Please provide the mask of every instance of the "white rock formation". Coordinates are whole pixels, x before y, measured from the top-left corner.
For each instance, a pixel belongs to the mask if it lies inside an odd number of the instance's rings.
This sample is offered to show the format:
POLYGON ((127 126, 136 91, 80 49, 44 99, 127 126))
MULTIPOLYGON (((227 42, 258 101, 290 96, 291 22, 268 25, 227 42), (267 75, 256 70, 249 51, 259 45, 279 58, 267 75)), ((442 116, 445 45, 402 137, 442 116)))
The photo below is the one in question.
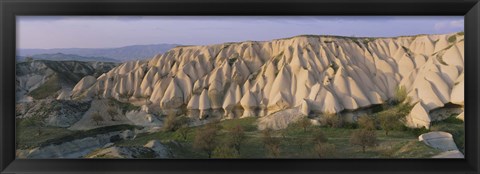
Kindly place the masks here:
POLYGON ((443 152, 439 154, 432 157, 433 158, 464 158, 464 155, 458 149, 454 141, 453 137, 450 133, 437 131, 435 132, 431 132, 423 134, 418 137, 420 142, 421 141, 423 142, 427 145, 434 148, 439 150, 443 152))
POLYGON ((412 109, 410 113, 407 117, 407 125, 411 127, 426 127, 427 129, 430 127, 430 123, 432 120, 430 117, 429 112, 425 107, 425 105, 421 103, 423 102, 418 102, 412 109))
POLYGON ((136 61, 124 63, 101 76, 92 84, 93 79, 85 79, 75 87, 72 94, 73 98, 112 97, 122 101, 143 97, 148 99, 151 112, 166 112, 170 110, 187 110, 194 115, 202 116, 219 114, 228 118, 269 115, 278 111, 301 106, 302 113, 337 113, 345 109, 353 110, 384 102, 394 97, 396 88, 403 85, 414 103, 418 102, 411 115, 412 125, 429 126, 429 112, 448 103, 463 104, 463 78, 464 74, 463 35, 454 33, 440 35, 424 35, 387 38, 354 38, 330 36, 300 36, 263 42, 252 41, 202 46, 183 46, 174 48, 164 54, 156 56, 148 61, 136 61), (456 37, 456 41, 450 43, 448 37, 456 37))
POLYGON ((118 137, 121 139, 125 139, 129 138, 122 135, 125 134, 125 131, 121 132, 120 130, 115 132, 111 132, 104 134, 100 134, 90 137, 88 137, 67 142, 64 142, 60 144, 51 144, 47 146, 37 147, 33 149, 17 150, 17 158, 79 158, 84 156, 88 154, 96 149, 100 148, 111 142, 112 137, 118 137))
POLYGON ((437 149, 444 151, 458 150, 458 149, 453 139, 453 136, 449 133, 445 132, 435 131, 436 132, 431 132, 423 134, 418 137, 420 142, 421 141, 425 143, 425 144, 437 149))
POLYGON ((144 147, 152 149, 157 155, 157 157, 161 158, 165 158, 168 157, 168 148, 159 141, 157 140, 152 140, 145 144, 144 147))
POLYGON ((297 109, 286 109, 264 117, 260 118, 257 126, 259 130, 263 130, 268 128, 271 129, 276 130, 283 129, 287 128, 289 124, 297 121, 300 119, 306 117, 297 109))

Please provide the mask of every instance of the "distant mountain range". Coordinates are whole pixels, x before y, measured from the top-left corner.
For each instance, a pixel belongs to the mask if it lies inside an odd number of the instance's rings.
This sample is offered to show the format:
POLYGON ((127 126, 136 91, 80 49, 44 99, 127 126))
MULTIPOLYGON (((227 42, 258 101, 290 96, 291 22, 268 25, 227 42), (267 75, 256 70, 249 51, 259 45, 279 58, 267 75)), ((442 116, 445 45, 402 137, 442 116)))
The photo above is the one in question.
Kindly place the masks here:
MULTIPOLYGON (((123 62, 125 61, 143 59, 152 58, 154 55, 163 53, 179 45, 175 44, 155 44, 151 45, 135 45, 116 48, 68 48, 46 49, 19 49, 17 55, 21 60, 21 57, 35 57, 40 55, 46 57, 50 57, 53 55, 42 55, 43 54, 56 54, 61 53, 65 55, 76 55, 89 58, 93 57, 105 59, 112 59, 123 62)), ((72 60, 71 58, 67 60, 72 60)))
MULTIPOLYGON (((38 54, 30 56, 33 60, 42 60, 61 61, 79 61, 88 62, 92 61, 105 62, 120 62, 120 60, 115 59, 111 58, 101 57, 88 57, 71 54, 55 53, 53 54, 38 54)), ((19 62, 23 62, 28 57, 18 56, 17 55, 17 59, 19 62)))

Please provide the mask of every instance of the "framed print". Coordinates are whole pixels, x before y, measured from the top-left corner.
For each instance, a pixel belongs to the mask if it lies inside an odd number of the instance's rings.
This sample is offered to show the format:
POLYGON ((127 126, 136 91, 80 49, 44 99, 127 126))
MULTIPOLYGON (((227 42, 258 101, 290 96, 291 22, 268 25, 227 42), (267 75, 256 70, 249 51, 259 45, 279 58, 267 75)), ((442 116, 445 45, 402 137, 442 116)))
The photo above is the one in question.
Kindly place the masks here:
POLYGON ((354 1, 230 1, 176 1, 18 1, 1 1, 1 37, 1 125, 0 168, 2 173, 243 173, 309 172, 318 173, 372 172, 385 173, 478 173, 478 76, 479 6, 478 1, 354 1))

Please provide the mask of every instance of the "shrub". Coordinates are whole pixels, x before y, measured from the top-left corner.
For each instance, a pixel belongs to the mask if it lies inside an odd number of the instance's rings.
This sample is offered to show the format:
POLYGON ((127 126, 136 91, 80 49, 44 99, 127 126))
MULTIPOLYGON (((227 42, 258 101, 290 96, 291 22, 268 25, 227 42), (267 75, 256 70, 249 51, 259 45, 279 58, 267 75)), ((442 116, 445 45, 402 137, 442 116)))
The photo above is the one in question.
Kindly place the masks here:
POLYGON ((262 131, 262 138, 264 145, 265 149, 266 149, 269 156, 275 157, 279 157, 280 155, 280 139, 273 136, 273 131, 270 129, 264 129, 266 130, 262 131))
POLYGON ((305 143, 306 145, 307 143, 307 139, 303 138, 305 137, 298 136, 294 136, 290 138, 292 139, 291 140, 295 146, 298 146, 298 149, 301 151, 303 151, 305 143))
POLYGON ((240 154, 240 149, 241 145, 245 138, 245 133, 243 127, 239 125, 236 125, 238 126, 228 129, 227 135, 228 133, 228 144, 229 144, 235 149, 238 154, 240 154))
POLYGON ((419 136, 422 134, 427 133, 430 131, 424 127, 418 128, 410 128, 403 125, 402 126, 402 130, 407 132, 413 135, 418 137, 419 136))
POLYGON ((402 126, 402 124, 399 119, 401 118, 394 114, 380 114, 378 118, 379 118, 380 127, 385 131, 385 135, 388 136, 390 131, 398 129, 402 126))
POLYGON ((111 118, 111 121, 115 121, 115 117, 118 113, 116 109, 113 107, 109 107, 107 110, 107 112, 111 118))
POLYGON ((457 38, 456 39, 456 35, 451 35, 453 36, 448 37, 448 42, 451 43, 455 42, 457 38))
POLYGON ((186 125, 186 124, 182 126, 177 130, 183 139, 183 140, 187 140, 189 132, 191 131, 191 127, 190 129, 189 125, 186 125))
POLYGON ((223 146, 216 147, 213 152, 212 155, 213 158, 238 158, 240 157, 238 153, 236 153, 235 149, 230 146, 226 145, 221 145, 223 146))
POLYGON ((368 147, 372 147, 376 146, 377 142, 377 139, 375 131, 371 130, 363 129, 358 129, 353 132, 350 139, 350 143, 353 145, 357 145, 361 147, 362 147, 362 152, 366 153, 365 152, 365 148, 368 147))
POLYGON ((324 133, 323 131, 320 130, 316 131, 313 135, 313 143, 315 144, 320 143, 324 143, 328 142, 328 138, 324 133))
POLYGON ((299 126, 301 126, 302 127, 304 132, 307 132, 307 130, 311 125, 312 127, 312 124, 310 120, 311 119, 309 119, 306 117, 303 118, 298 121, 299 126))
POLYGON ((180 116, 178 117, 173 112, 168 114, 164 121, 163 128, 164 131, 168 131, 172 132, 177 130, 184 126, 188 126, 189 120, 188 118, 184 116, 180 116))
POLYGON ((397 86, 395 89, 394 97, 392 101, 393 104, 398 104, 405 101, 406 100, 408 96, 406 95, 408 95, 405 87, 403 86, 397 86))
POLYGON ((219 132, 218 126, 213 124, 207 124, 204 128, 200 129, 197 130, 195 136, 193 144, 193 147, 198 150, 204 151, 208 156, 208 159, 212 157, 213 152, 217 146, 216 137, 218 134, 218 130, 219 132))
POLYGON ((345 123, 344 118, 337 114, 325 113, 323 116, 323 123, 328 126, 334 128, 340 128, 344 126, 345 123))
POLYGON ((314 150, 318 157, 321 158, 326 157, 330 157, 334 156, 336 152, 336 148, 334 144, 326 143, 318 143, 314 144, 314 150))
POLYGON ((100 122, 104 121, 103 117, 101 116, 99 112, 97 112, 93 114, 92 117, 93 121, 97 124, 95 125, 99 125, 99 121, 100 122))
POLYGON ((373 117, 366 115, 364 115, 359 117, 357 122, 359 127, 362 129, 371 130, 376 130, 375 119, 373 117))

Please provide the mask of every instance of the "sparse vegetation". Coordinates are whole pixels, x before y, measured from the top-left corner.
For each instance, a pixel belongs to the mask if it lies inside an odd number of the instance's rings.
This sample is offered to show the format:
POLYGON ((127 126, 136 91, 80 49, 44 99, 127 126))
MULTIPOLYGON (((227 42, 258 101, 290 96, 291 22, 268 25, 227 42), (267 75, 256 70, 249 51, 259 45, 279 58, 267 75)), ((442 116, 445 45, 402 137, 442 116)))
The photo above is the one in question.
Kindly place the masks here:
POLYGON ((240 157, 235 149, 230 146, 226 145, 222 145, 215 148, 212 155, 212 158, 236 158, 240 157))
POLYGON ((332 128, 342 128, 345 123, 344 118, 339 115, 340 114, 325 113, 323 116, 322 120, 323 124, 328 126, 332 128))
POLYGON ((405 99, 406 101, 408 96, 406 88, 403 86, 397 86, 395 89, 394 97, 392 101, 393 104, 395 105, 405 101, 405 99))
POLYGON ((115 121, 116 114, 117 116, 118 114, 118 113, 116 109, 116 108, 110 106, 107 110, 107 112, 109 115, 111 119, 111 121, 115 121))
POLYGON ((217 148, 217 136, 219 132, 219 128, 218 123, 209 123, 204 128, 196 130, 195 138, 193 143, 193 147, 206 153, 209 159, 210 157, 211 159, 214 150, 217 148))
POLYGON ((299 126, 301 126, 302 127, 304 132, 307 132, 307 129, 312 126, 312 124, 310 120, 311 119, 309 119, 306 117, 303 118, 298 121, 299 126))
POLYGON ((451 43, 455 42, 457 38, 456 39, 456 35, 451 35, 453 36, 448 37, 448 39, 447 39, 449 43, 451 43))
POLYGON ((61 87, 58 81, 58 77, 56 76, 52 76, 54 77, 50 77, 44 84, 33 90, 28 94, 33 97, 35 100, 46 99, 44 98, 55 96, 55 92, 56 94, 61 88, 61 87))
POLYGON ((316 143, 314 146, 315 153, 316 153, 319 158, 330 157, 334 157, 336 149, 335 150, 335 145, 328 143, 316 143))
POLYGON ((227 130, 228 131, 227 134, 229 138, 228 137, 228 142, 227 144, 233 147, 237 153, 238 154, 240 154, 241 145, 245 138, 245 133, 243 128, 239 125, 236 126, 227 130))
POLYGON ((359 126, 359 128, 367 130, 376 130, 376 127, 375 118, 372 117, 367 115, 363 115, 359 117, 357 122, 359 126))
POLYGON ((185 142, 186 139, 187 141, 188 135, 191 131, 191 127, 187 124, 185 124, 181 126, 178 130, 179 133, 185 142))
POLYGON ((262 140, 264 144, 264 148, 266 149, 267 154, 271 157, 279 157, 280 155, 280 140, 278 137, 274 137, 273 132, 274 134, 274 131, 270 129, 266 129, 262 131, 262 140))
POLYGON ((136 106, 130 103, 125 103, 118 101, 115 99, 109 99, 109 106, 118 106, 121 110, 123 114, 127 114, 125 113, 129 111, 139 110, 141 108, 138 106, 136 106))
MULTIPOLYGON (((304 132, 302 127, 297 124, 291 124, 286 129, 280 130, 270 130, 270 136, 267 136, 277 141, 276 146, 272 146, 272 150, 279 152, 278 157, 283 158, 317 158, 319 157, 315 149, 315 137, 320 129, 326 137, 330 137, 326 143, 332 144, 335 150, 333 154, 328 154, 322 158, 410 158, 427 158, 439 153, 439 151, 429 147, 418 141, 418 134, 422 133, 422 129, 413 129, 404 127, 390 131, 388 136, 385 135, 384 130, 373 130, 376 134, 378 147, 372 148, 367 148, 365 153, 360 150, 358 145, 353 145, 349 143, 353 132, 359 129, 343 127, 337 128, 332 128, 328 126, 311 126, 307 132, 304 132)), ((229 138, 228 130, 238 125, 243 126, 245 133, 245 137, 240 145, 241 149, 238 158, 257 158, 274 157, 265 146, 264 141, 264 132, 256 129, 256 118, 248 118, 225 120, 217 124, 221 127, 217 133, 215 141, 215 147, 212 153, 212 158, 221 158, 219 154, 214 152, 215 150, 220 151, 220 148, 231 148, 227 152, 236 151, 233 147, 229 145, 229 138)), ((192 127, 185 141, 179 130, 172 132, 161 131, 154 133, 139 134, 135 140, 124 140, 116 143, 116 145, 125 146, 142 146, 149 141, 155 139, 159 139, 172 150, 175 158, 208 158, 208 154, 204 151, 200 149, 194 148, 194 143, 197 132, 204 129, 207 125, 192 127)), ((389 111, 398 110, 398 107, 389 106, 386 110, 389 111)))
POLYGON ((99 123, 105 121, 101 114, 99 112, 95 112, 97 113, 92 114, 92 119, 98 127, 99 123))
POLYGON ((379 118, 380 127, 385 131, 385 135, 388 136, 390 131, 398 129, 402 126, 403 126, 401 122, 400 121, 401 117, 400 119, 396 114, 379 114, 378 120, 379 118))
POLYGON ((375 131, 366 129, 356 129, 352 134, 350 139, 350 143, 353 145, 356 145, 362 147, 362 152, 365 153, 366 146, 367 147, 373 147, 377 145, 377 139, 375 131))

